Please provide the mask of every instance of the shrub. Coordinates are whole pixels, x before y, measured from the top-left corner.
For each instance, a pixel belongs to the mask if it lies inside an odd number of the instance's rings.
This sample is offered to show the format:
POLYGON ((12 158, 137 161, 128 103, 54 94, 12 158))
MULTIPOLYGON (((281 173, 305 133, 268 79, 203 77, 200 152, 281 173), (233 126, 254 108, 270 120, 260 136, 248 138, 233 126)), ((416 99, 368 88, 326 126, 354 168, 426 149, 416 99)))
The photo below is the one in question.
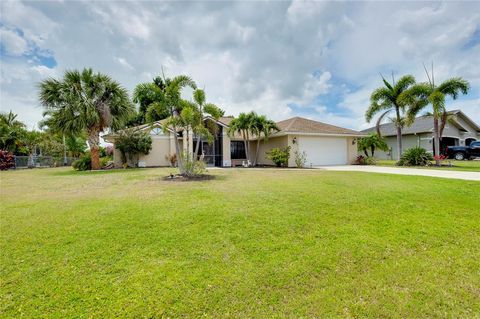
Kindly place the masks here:
POLYGON ((277 167, 286 166, 288 165, 288 161, 290 156, 290 146, 283 148, 274 148, 270 150, 267 154, 267 158, 271 160, 277 167))
POLYGON ((295 162, 297 168, 301 168, 305 167, 307 159, 306 153, 305 151, 299 152, 298 150, 294 152, 295 162))
POLYGON ((430 164, 433 159, 433 156, 424 149, 420 147, 415 147, 407 150, 403 153, 400 160, 397 164, 397 165, 402 166, 426 166, 430 164))
POLYGON ((187 153, 182 153, 182 156, 184 168, 185 171, 184 176, 189 177, 193 177, 202 175, 206 170, 206 166, 204 161, 200 160, 194 160, 192 155, 187 153))
POLYGON ((72 167, 76 170, 78 171, 82 171, 91 170, 91 159, 90 154, 88 151, 86 154, 82 156, 78 159, 72 163, 72 167))
POLYGON ((100 167, 102 168, 108 165, 108 163, 112 161, 112 158, 108 156, 100 158, 100 167))
POLYGON ((122 161, 125 163, 131 162, 133 166, 137 166, 138 158, 138 154, 148 154, 152 147, 152 140, 148 133, 143 131, 135 131, 131 129, 127 129, 120 132, 118 137, 116 141, 116 148, 119 149, 122 154, 122 161))
POLYGON ((370 156, 367 157, 362 155, 358 155, 355 161, 356 166, 357 165, 374 165, 376 164, 376 160, 374 157, 370 156))
POLYGON ((15 159, 12 153, 8 152, 9 151, 0 150, 0 170, 7 170, 11 168, 15 168, 15 159))
POLYGON ((165 155, 166 160, 170 162, 171 167, 176 167, 177 162, 177 158, 176 154, 165 155))

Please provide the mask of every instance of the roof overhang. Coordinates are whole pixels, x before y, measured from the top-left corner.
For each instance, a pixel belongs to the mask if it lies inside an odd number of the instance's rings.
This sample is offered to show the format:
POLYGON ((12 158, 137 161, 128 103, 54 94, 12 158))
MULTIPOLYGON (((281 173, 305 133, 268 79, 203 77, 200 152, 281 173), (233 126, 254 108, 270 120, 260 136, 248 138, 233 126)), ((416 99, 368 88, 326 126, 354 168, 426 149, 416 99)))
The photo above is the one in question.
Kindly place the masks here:
POLYGON ((280 132, 272 134, 271 137, 276 136, 293 135, 314 136, 336 137, 365 137, 369 135, 367 134, 360 133, 356 134, 349 134, 329 133, 309 133, 305 132, 285 131, 280 131, 280 132))

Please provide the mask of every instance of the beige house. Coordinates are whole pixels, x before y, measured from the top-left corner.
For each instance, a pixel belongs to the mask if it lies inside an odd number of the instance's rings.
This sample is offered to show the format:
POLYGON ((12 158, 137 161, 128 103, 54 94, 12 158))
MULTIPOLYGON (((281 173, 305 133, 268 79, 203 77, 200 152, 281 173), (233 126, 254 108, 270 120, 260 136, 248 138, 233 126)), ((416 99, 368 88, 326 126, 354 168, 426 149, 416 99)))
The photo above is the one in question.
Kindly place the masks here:
MULTIPOLYGON (((261 135, 257 164, 262 165, 274 165, 267 157, 267 153, 273 148, 291 147, 288 167, 295 167, 294 151, 305 152, 306 156, 306 166, 335 165, 352 164, 357 154, 356 138, 364 136, 363 133, 299 117, 294 117, 277 123, 280 131, 273 134, 266 141, 261 135)), ((245 144, 239 135, 229 136, 227 133, 229 125, 234 117, 223 117, 218 120, 211 118, 205 120, 214 122, 217 127, 214 142, 210 144, 206 141, 200 141, 199 153, 204 155, 204 159, 208 166, 229 167, 241 165, 247 161, 245 153, 245 144)), ((152 150, 146 155, 141 155, 139 159, 139 167, 169 166, 168 156, 175 154, 175 138, 179 139, 180 145, 183 150, 192 153, 196 146, 196 140, 192 133, 168 131, 164 132, 161 120, 152 124, 139 126, 135 129, 148 131, 152 138, 152 150)), ((253 162, 255 154, 258 138, 252 137, 250 143, 250 162, 253 162)), ((120 167, 122 163, 120 151, 115 148, 114 153, 115 166, 120 167)), ((115 144, 115 134, 109 134, 103 137, 108 142, 115 144)))

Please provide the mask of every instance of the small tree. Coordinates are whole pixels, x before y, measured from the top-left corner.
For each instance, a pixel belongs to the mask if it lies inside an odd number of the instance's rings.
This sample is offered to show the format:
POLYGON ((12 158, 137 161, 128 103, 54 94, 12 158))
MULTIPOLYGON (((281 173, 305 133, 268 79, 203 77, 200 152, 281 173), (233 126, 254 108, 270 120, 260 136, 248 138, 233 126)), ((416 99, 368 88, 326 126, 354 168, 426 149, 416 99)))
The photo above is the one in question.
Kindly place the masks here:
POLYGON ((267 154, 267 158, 271 160, 277 167, 287 166, 290 155, 290 146, 288 146, 284 148, 274 148, 270 150, 267 154))
POLYGON ((116 148, 119 149, 122 154, 122 162, 125 163, 131 162, 135 168, 138 164, 138 154, 148 154, 152 147, 152 140, 150 136, 146 132, 142 131, 135 131, 132 129, 127 129, 120 132, 118 137, 116 140, 116 148))
POLYGON ((372 156, 373 157, 375 153, 375 150, 378 149, 383 151, 387 151, 390 149, 389 148, 384 138, 379 136, 377 133, 371 133, 369 136, 361 138, 358 141, 358 151, 363 151, 366 156, 368 157, 372 156), (369 149, 371 151, 371 155, 367 154, 369 149))

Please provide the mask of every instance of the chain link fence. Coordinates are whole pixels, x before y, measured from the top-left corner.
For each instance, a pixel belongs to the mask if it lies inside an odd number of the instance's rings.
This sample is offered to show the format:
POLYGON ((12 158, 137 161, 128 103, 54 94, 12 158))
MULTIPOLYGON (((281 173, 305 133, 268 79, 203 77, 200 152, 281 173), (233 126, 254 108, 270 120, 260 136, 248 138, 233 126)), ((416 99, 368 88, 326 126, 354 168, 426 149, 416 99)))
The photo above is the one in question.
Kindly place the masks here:
POLYGON ((57 158, 59 157, 43 156, 31 156, 33 157, 25 156, 15 156, 15 168, 39 168, 52 167, 67 166, 71 166, 74 161, 79 158, 74 157, 70 157, 62 158, 64 157, 57 158))

